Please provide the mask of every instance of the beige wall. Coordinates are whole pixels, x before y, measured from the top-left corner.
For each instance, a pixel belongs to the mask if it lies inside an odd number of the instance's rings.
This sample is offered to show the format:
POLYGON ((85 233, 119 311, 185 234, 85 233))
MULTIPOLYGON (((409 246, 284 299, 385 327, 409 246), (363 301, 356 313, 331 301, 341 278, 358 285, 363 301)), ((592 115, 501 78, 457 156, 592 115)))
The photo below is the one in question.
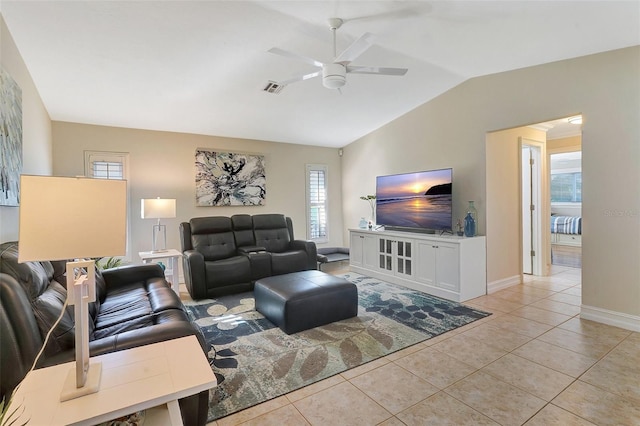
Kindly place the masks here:
MULTIPOLYGON (((454 218, 461 215, 469 199, 478 200, 479 233, 487 233, 487 180, 485 150, 486 132, 517 127, 581 113, 584 118, 582 143, 584 192, 583 197, 583 305, 597 308, 605 315, 609 312, 626 314, 640 321, 640 185, 640 78, 640 46, 472 79, 344 148, 342 183, 345 227, 354 227, 367 208, 357 196, 374 190, 376 175, 434 168, 454 167, 454 218)), ((513 269, 497 267, 492 260, 486 273, 493 279, 507 278, 513 269)), ((491 248, 488 258, 495 259, 502 254, 491 248)), ((488 242, 500 236, 487 234, 488 242)))
POLYGON ((547 149, 548 153, 562 152, 573 151, 581 150, 582 136, 574 136, 570 137, 547 140, 547 149))
POLYGON ((180 249, 178 227, 180 222, 195 217, 218 215, 273 213, 281 213, 292 217, 296 238, 306 239, 305 185, 305 163, 324 164, 328 165, 329 187, 329 219, 330 245, 340 245, 342 241, 341 173, 340 160, 337 149, 177 133, 150 131, 80 124, 53 121, 53 171, 55 175, 71 176, 84 174, 84 150, 129 152, 129 194, 132 262, 140 262, 137 252, 151 249, 152 226, 156 221, 140 218, 140 198, 175 198, 177 202, 177 218, 162 220, 167 227, 168 247, 180 249), (266 204, 262 206, 232 207, 195 207, 195 173, 194 160, 196 148, 261 154, 265 156, 266 166, 266 204))
POLYGON ((522 127, 513 129, 488 133, 486 140, 486 210, 487 280, 488 286, 499 286, 504 282, 520 281, 522 274, 522 250, 521 203, 520 195, 521 191, 520 142, 521 138, 544 143, 546 137, 544 132, 527 127, 522 127))
MULTIPOLYGON (((0 16, 0 63, 2 67, 15 80, 22 90, 23 142, 23 174, 47 175, 51 174, 52 165, 51 142, 51 122, 39 94, 5 23, 4 19, 0 16)), ((19 208, 15 207, 0 206, 0 242, 18 240, 19 208)))

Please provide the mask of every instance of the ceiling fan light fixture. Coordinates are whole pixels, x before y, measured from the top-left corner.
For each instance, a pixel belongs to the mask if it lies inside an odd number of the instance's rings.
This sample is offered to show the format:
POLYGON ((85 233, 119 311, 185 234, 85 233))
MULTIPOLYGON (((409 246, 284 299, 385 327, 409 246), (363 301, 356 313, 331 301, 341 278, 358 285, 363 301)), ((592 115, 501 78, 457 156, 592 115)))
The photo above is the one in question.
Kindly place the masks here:
POLYGON ((344 65, 336 63, 331 63, 323 65, 323 83, 324 87, 332 89, 336 89, 340 88, 344 86, 346 82, 346 68, 344 65))

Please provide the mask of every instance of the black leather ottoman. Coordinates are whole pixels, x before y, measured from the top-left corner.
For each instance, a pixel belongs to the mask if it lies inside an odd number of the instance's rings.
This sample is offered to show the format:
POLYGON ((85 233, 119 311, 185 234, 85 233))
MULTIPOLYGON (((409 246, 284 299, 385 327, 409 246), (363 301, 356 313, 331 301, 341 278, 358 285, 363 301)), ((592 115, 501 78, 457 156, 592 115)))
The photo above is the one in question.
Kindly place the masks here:
POLYGON ((254 293, 256 310, 282 329, 285 333, 290 334, 352 317, 357 316, 358 306, 357 287, 352 283, 342 278, 334 276, 315 270, 304 271, 268 277, 258 280, 255 284, 254 293))

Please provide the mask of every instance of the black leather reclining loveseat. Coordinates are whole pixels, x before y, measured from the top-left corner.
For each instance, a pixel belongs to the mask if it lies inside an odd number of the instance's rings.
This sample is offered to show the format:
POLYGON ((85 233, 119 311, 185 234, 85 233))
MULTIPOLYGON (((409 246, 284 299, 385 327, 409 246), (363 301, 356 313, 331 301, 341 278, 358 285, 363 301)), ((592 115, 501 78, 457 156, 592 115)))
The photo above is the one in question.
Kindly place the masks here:
MULTIPOLYGON (((199 329, 190 322, 181 302, 166 281, 161 267, 156 264, 125 266, 96 273, 96 301, 90 304, 90 355, 94 356, 195 334, 206 352, 205 341, 199 329)), ((60 314, 66 297, 65 262, 32 262, 18 263, 18 243, 12 242, 0 244, 0 399, 9 395, 30 369, 44 342, 44 338, 60 314)), ((73 308, 68 307, 62 319, 50 337, 38 367, 57 364, 75 360, 73 308)), ((206 425, 208 407, 208 391, 179 400, 184 425, 206 425)))
POLYGON ((243 214, 229 217, 221 216, 195 218, 180 224, 180 238, 183 257, 185 284, 193 299, 213 298, 223 295, 251 290, 256 280, 264 277, 308 270, 317 269, 316 247, 314 242, 294 239, 292 223, 291 219, 280 214, 265 214, 253 215, 243 214))

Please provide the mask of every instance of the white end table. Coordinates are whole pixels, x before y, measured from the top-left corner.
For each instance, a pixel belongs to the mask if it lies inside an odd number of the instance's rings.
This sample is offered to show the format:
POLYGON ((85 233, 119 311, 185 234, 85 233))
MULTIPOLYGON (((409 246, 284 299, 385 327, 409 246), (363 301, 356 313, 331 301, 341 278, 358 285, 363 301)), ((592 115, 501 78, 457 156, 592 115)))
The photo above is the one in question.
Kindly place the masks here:
POLYGON ((102 362, 102 376, 99 392, 63 402, 59 401, 63 383, 69 370, 76 367, 72 362, 35 370, 28 374, 16 394, 14 404, 22 403, 25 410, 17 424, 22 424, 28 419, 30 425, 93 425, 146 409, 145 425, 183 425, 177 400, 216 387, 217 381, 195 335, 181 338, 93 357, 91 361, 102 362))
POLYGON ((145 264, 160 259, 168 259, 168 264, 165 271, 165 275, 170 282, 173 290, 180 296, 179 285, 179 264, 178 259, 182 258, 182 253, 175 249, 167 249, 167 250, 152 252, 139 252, 139 256, 145 264))

